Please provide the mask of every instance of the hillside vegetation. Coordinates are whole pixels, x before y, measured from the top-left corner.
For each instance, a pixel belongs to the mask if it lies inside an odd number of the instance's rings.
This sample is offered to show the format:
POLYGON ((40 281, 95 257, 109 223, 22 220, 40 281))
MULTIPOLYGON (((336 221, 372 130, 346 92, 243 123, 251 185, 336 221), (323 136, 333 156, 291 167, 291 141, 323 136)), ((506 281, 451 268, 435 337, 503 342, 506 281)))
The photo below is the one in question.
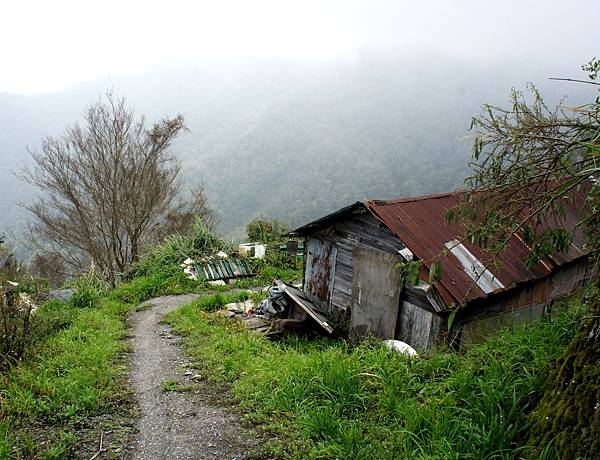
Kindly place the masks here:
MULTIPOLYGON (((187 237, 173 237, 149 253, 137 267, 134 277, 113 290, 91 273, 72 284, 74 295, 68 303, 55 300, 44 304, 36 313, 37 319, 54 324, 34 341, 22 359, 0 373, 0 458, 79 458, 99 441, 86 435, 91 427, 112 432, 109 451, 118 458, 121 444, 133 434, 136 410, 127 380, 127 316, 146 299, 163 294, 198 292, 206 295, 172 313, 166 319, 184 338, 185 348, 206 383, 239 404, 247 419, 262 428, 270 440, 256 454, 257 458, 439 459, 557 458, 552 437, 534 448, 527 447, 531 433, 530 417, 544 391, 544 381, 575 334, 586 310, 573 301, 556 310, 552 317, 532 325, 510 327, 462 354, 440 349, 410 360, 373 342, 352 348, 342 339, 291 335, 276 342, 251 334, 239 325, 213 313, 227 303, 266 295, 227 291, 233 287, 263 286, 277 276, 289 281, 299 276, 298 270, 276 257, 256 264, 257 278, 218 288, 218 293, 204 283, 189 280, 177 269, 181 255, 198 255, 226 246, 202 227, 187 237)), ((162 386, 173 391, 167 381, 162 386)))
MULTIPOLYGON (((189 129, 173 147, 173 151, 182 162, 184 181, 189 186, 200 183, 206 187, 210 205, 219 215, 222 232, 241 238, 245 224, 253 218, 272 215, 294 227, 359 199, 407 196, 448 191, 462 185, 470 155, 469 120, 485 102, 504 105, 509 87, 535 80, 552 101, 561 98, 564 90, 547 82, 548 75, 566 75, 573 67, 563 64, 541 70, 536 63, 511 65, 508 73, 505 65, 480 64, 436 55, 421 58, 399 54, 364 53, 354 61, 306 65, 280 60, 258 59, 236 64, 219 61, 200 66, 158 68, 143 74, 93 82, 55 94, 27 97, 0 93, 0 174, 0 230, 23 228, 27 215, 17 207, 17 202, 31 202, 33 191, 11 173, 30 162, 25 147, 39 147, 42 135, 59 135, 67 124, 80 120, 83 110, 111 87, 117 96, 126 95, 129 102, 150 121, 182 113, 189 129)), ((581 101, 581 93, 574 87, 567 104, 574 105, 581 101)))
POLYGON ((278 441, 269 447, 283 458, 412 459, 462 459, 529 458, 554 458, 551 441, 542 453, 530 452, 526 444, 529 427, 527 419, 540 397, 544 381, 554 362, 574 336, 582 311, 574 304, 562 310, 551 320, 543 320, 532 326, 523 325, 505 330, 462 355, 441 349, 413 360, 397 354, 374 342, 351 348, 343 341, 320 338, 291 336, 278 343, 251 334, 232 322, 210 312, 232 298, 226 297, 215 303, 205 297, 169 315, 167 321, 186 337, 185 343, 195 365, 210 383, 229 385, 248 417, 278 435, 278 441))

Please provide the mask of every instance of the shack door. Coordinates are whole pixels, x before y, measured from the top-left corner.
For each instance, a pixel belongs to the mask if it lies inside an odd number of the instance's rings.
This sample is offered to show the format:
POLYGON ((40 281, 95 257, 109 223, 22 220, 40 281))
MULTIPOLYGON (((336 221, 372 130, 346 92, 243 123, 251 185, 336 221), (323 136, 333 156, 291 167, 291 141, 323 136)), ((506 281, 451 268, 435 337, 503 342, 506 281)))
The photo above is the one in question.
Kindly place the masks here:
POLYGON ((353 252, 354 266, 354 271, 352 291, 352 306, 350 322, 350 340, 355 343, 364 338, 371 336, 383 339, 394 339, 399 309, 399 301, 401 281, 401 272, 393 267, 401 260, 399 256, 370 248, 355 247, 353 252))
POLYGON ((330 312, 330 302, 334 284, 337 248, 334 244, 328 241, 315 238, 310 238, 307 243, 306 252, 304 289, 326 314, 330 312))

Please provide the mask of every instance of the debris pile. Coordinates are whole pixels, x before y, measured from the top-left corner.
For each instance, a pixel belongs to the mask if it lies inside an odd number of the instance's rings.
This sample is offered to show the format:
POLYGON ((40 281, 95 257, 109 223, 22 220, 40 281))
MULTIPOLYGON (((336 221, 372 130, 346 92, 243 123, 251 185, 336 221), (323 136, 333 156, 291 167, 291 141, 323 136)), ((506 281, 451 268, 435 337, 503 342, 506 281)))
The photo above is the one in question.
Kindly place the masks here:
POLYGON ((218 312, 219 315, 240 321, 253 332, 265 335, 271 335, 278 334, 284 330, 317 326, 328 334, 332 333, 333 329, 328 323, 325 317, 303 293, 293 286, 286 284, 276 279, 274 284, 268 288, 268 298, 264 300, 256 307, 253 301, 249 300, 225 305, 224 309, 218 312))
POLYGON ((255 314, 263 317, 267 320, 284 317, 289 310, 289 300, 279 286, 275 285, 268 288, 268 298, 260 302, 255 314))

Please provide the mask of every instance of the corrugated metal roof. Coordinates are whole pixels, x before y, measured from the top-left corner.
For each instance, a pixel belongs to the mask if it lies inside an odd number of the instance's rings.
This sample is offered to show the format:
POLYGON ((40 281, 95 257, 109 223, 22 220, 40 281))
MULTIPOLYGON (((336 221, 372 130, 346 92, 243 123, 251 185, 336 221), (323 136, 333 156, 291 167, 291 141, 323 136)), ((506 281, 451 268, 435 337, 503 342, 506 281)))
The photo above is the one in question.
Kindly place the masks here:
MULTIPOLYGON (((463 191, 442 194, 386 201, 366 201, 367 208, 401 240, 429 269, 431 265, 430 260, 440 254, 447 248, 446 244, 461 237, 465 231, 460 225, 447 223, 446 211, 454 206, 463 195, 463 191)), ((553 256, 550 261, 529 268, 524 262, 530 251, 526 244, 516 236, 511 239, 507 247, 498 257, 499 267, 488 267, 492 275, 504 289, 509 289, 520 283, 540 278, 550 273, 557 266, 583 256, 582 244, 584 240, 582 232, 577 231, 570 251, 553 256)), ((459 258, 452 253, 445 257, 441 258, 442 276, 440 280, 433 283, 447 305, 457 304, 486 296, 490 292, 485 292, 480 285, 476 284, 459 258)), ((574 230, 579 219, 585 198, 585 193, 578 193, 573 202, 565 202, 565 215, 562 225, 574 230)), ((463 253, 474 257, 485 265, 489 258, 478 246, 467 242, 463 242, 463 253)), ((501 286, 495 291, 501 291, 501 286)))

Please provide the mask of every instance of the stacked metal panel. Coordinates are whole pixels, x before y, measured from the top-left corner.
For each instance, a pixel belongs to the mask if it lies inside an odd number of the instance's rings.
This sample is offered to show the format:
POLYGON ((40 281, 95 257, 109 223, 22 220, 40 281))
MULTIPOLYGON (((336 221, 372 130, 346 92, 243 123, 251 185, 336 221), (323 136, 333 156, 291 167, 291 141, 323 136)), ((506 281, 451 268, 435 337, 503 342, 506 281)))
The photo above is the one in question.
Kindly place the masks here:
POLYGON ((199 279, 205 279, 210 281, 217 280, 222 280, 253 276, 252 270, 248 262, 242 259, 217 259, 208 261, 198 262, 195 265, 195 270, 196 274, 199 279))

